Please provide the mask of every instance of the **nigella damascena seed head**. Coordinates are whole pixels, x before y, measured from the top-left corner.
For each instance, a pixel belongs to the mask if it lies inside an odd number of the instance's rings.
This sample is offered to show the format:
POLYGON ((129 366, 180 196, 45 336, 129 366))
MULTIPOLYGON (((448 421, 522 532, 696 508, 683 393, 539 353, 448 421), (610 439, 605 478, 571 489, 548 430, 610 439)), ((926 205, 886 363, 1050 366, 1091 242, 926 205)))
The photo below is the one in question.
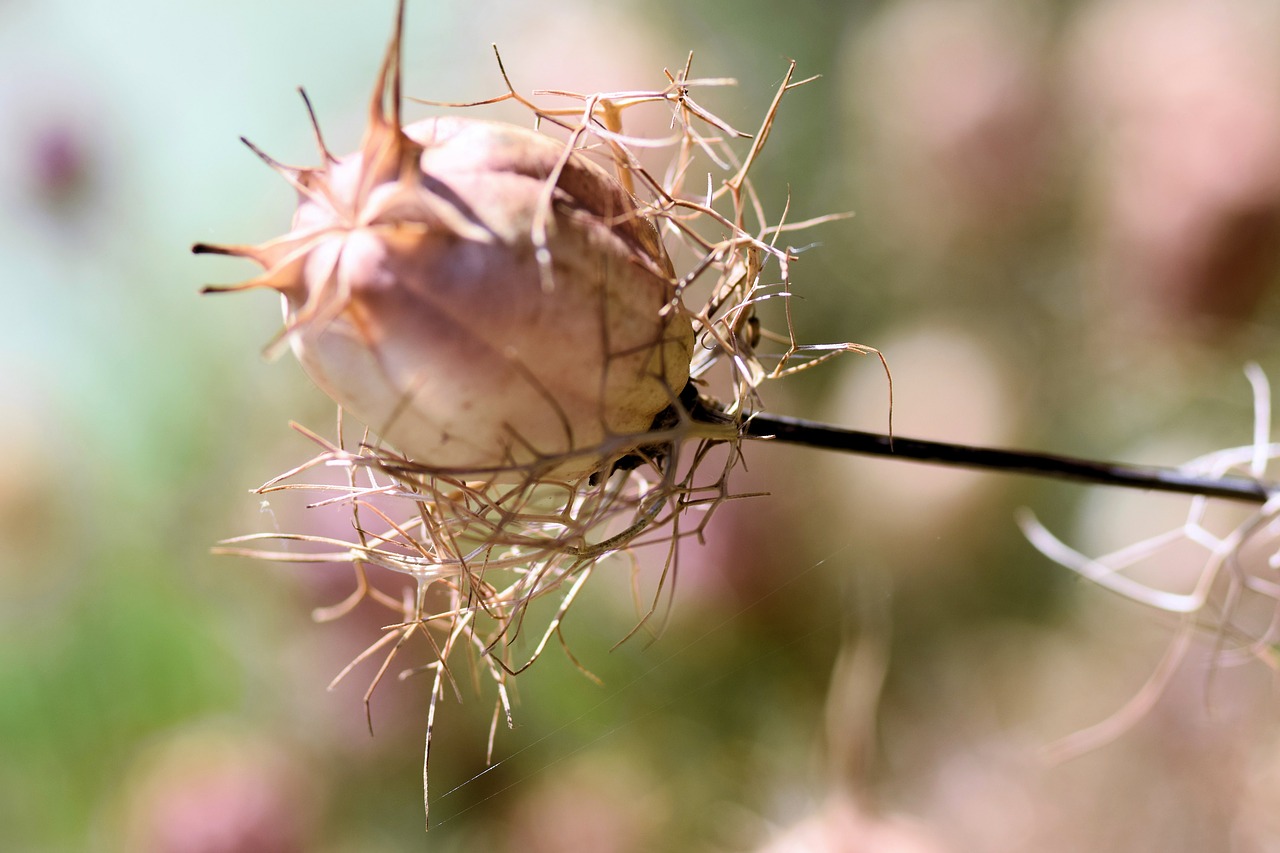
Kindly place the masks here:
POLYGON ((382 66, 362 144, 353 154, 336 158, 321 145, 323 161, 319 167, 298 169, 273 164, 297 188, 300 199, 289 234, 257 246, 197 246, 195 250, 248 257, 266 269, 260 277, 226 289, 271 288, 284 297, 285 339, 314 383, 400 454, 428 470, 460 472, 532 471, 568 478, 593 473, 643 443, 657 415, 675 402, 688 380, 694 329, 677 296, 674 271, 652 219, 607 170, 557 139, 513 125, 449 116, 400 125, 400 26, 382 66))

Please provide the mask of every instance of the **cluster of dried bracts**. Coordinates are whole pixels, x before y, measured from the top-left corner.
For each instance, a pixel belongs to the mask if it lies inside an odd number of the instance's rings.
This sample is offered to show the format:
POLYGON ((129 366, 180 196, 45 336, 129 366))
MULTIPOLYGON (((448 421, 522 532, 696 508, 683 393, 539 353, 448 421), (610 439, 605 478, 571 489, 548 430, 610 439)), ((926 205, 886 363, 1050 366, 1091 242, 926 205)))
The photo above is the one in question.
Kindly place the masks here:
POLYGON ((506 708, 505 681, 540 654, 596 562, 643 538, 674 543, 706 522, 680 524, 689 507, 711 508, 727 496, 726 474, 736 455, 701 475, 698 464, 711 444, 736 442, 760 383, 860 346, 799 347, 790 336, 760 332, 755 305, 788 298, 788 251, 777 246, 782 232, 812 224, 769 221, 748 180, 783 93, 794 85, 790 71, 755 135, 738 132, 697 104, 691 90, 728 81, 690 79, 688 63, 659 90, 589 95, 554 93, 572 106, 546 109, 518 94, 502 71, 509 98, 530 107, 540 131, 452 114, 404 125, 400 119, 402 2, 359 151, 334 157, 317 134, 322 161, 316 168, 289 168, 262 156, 295 187, 300 198, 290 232, 258 246, 196 246, 196 251, 244 256, 264 267, 262 276, 210 291, 270 288, 283 297, 285 322, 276 345, 288 345, 316 384, 370 430, 357 448, 313 437, 322 448, 315 458, 262 489, 304 488, 303 472, 340 467, 348 476, 324 503, 346 502, 356 516, 354 542, 303 535, 242 537, 220 550, 272 559, 350 564, 356 571, 356 593, 323 615, 337 615, 369 595, 397 610, 398 623, 361 658, 384 655, 377 683, 406 637, 424 635, 435 651, 433 701, 442 695, 456 654, 476 654, 498 685, 499 704, 506 708), (530 600, 558 594, 560 609, 532 651, 515 661, 507 642, 530 600), (622 128, 628 109, 666 109, 674 132, 664 140, 629 138, 622 128), (373 565, 412 577, 416 593, 401 600, 373 590, 365 574, 373 565), (658 150, 670 159, 660 178, 640 157, 658 150), (764 333, 775 351, 767 367, 758 352, 764 333), (259 540, 294 540, 274 551, 259 540), (705 187, 698 195, 685 190, 686 178, 705 187))

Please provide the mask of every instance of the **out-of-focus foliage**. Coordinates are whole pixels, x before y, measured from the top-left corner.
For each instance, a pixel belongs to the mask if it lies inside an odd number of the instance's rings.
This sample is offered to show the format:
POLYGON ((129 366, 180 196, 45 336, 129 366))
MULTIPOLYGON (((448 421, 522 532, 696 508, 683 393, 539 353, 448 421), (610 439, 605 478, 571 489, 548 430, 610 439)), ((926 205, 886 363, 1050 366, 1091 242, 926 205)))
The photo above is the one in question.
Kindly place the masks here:
MULTIPOLYGON (((323 687, 382 627, 372 610, 317 626, 308 611, 343 598, 350 580, 208 556, 221 536, 297 526, 299 509, 246 491, 312 453, 288 420, 329 432, 333 413, 290 361, 258 358, 279 316, 273 301, 199 299, 199 284, 240 279, 243 267, 185 253, 195 240, 259 240, 280 230, 293 205, 286 188, 235 142, 242 133, 287 163, 315 157, 295 85, 306 84, 334 149, 353 148, 392 11, 337 3, 6 2, 0 3, 0 251, 6 319, 0 401, 0 849, 193 851, 396 850, 422 847, 419 779, 425 684, 388 679, 374 696, 371 738, 360 701, 369 667, 331 693, 323 687)), ((410 3, 409 94, 464 101, 502 92, 487 46, 496 40, 517 86, 593 90, 651 87, 692 48, 695 74, 739 77, 738 89, 714 92, 717 113, 744 127, 761 115, 790 57, 822 79, 788 95, 756 178, 770 211, 791 200, 793 220, 850 209, 858 216, 814 231, 794 269, 796 323, 803 338, 874 344, 890 359, 899 433, 1165 463, 1250 439, 1246 358, 1278 374, 1275 291, 1280 233, 1280 4, 1272 0, 1097 0, 1091 3, 912 0, 834 7, 828 3, 556 4, 491 3, 410 3)), ((519 678, 515 732, 498 731, 495 768, 482 776, 492 698, 459 672, 462 705, 445 705, 433 758, 433 850, 1271 850, 1280 836, 1274 707, 1265 669, 1213 670, 1211 636, 1151 713, 1120 741, 1059 768, 1038 764, 1035 750, 1111 714, 1141 687, 1172 635, 1168 622, 1078 585, 1021 541, 1011 518, 1022 504, 1094 551, 1141 537, 1183 504, 1053 485, 751 445, 740 490, 771 493, 723 506, 704 545, 685 547, 657 639, 643 633, 612 650, 637 619, 626 561, 601 567, 565 626, 571 650, 604 684, 598 687, 555 652, 519 678)), ((771 409, 882 429, 887 394, 875 361, 826 366, 771 390, 771 409)))

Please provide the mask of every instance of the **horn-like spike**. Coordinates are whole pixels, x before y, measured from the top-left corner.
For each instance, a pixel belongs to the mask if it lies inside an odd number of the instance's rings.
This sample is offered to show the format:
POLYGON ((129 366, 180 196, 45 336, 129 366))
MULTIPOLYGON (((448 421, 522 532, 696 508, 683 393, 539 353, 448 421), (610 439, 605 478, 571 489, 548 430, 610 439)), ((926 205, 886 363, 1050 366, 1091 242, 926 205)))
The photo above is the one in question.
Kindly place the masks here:
POLYGON ((392 123, 397 132, 403 127, 401 112, 403 64, 402 57, 402 51, 405 10, 405 0, 398 0, 394 38, 395 44, 394 56, 395 65, 393 75, 391 97, 392 123))
POLYGON ((315 142, 322 158, 328 163, 336 163, 337 159, 325 143, 317 115, 310 99, 303 87, 299 87, 298 91, 304 103, 312 129, 315 142))
POLYGON ((232 244, 216 244, 198 243, 192 246, 192 253, 227 256, 248 259, 267 269, 274 267, 281 259, 285 258, 298 242, 297 237, 288 237, 276 240, 260 245, 232 244))
POLYGON ((258 289, 269 286, 257 279, 253 279, 247 281, 229 285, 204 285, 199 291, 201 295, 229 293, 239 292, 254 289, 258 289))
POLYGON ((239 140, 267 165, 274 170, 280 173, 292 181, 297 179, 304 170, 297 167, 292 167, 282 163, 269 155, 245 137, 241 136, 239 140))
POLYGON ((250 257, 249 252, 254 247, 234 245, 221 245, 201 243, 197 243, 193 245, 191 250, 193 254, 202 254, 225 255, 239 257, 250 257))
POLYGON ((398 0, 393 33, 388 45, 379 73, 370 105, 370 131, 380 125, 390 124, 397 132, 401 126, 400 106, 401 94, 401 50, 405 12, 405 0, 398 0), (389 95, 390 104, 386 103, 389 95))
POLYGON ((200 294, 209 294, 232 293, 256 289, 271 289, 282 292, 287 286, 279 280, 281 276, 270 272, 239 283, 227 285, 207 285, 201 288, 200 294))
POLYGON ((240 137, 240 141, 265 163, 283 177, 299 194, 320 202, 324 198, 317 194, 312 187, 308 186, 308 176, 315 174, 315 170, 306 168, 288 166, 278 161, 263 151, 245 137, 240 137))
POLYGON ((240 244, 217 244, 197 243, 192 246, 192 254, 204 254, 228 256, 252 260, 265 268, 272 266, 273 261, 268 250, 261 246, 240 244))
POLYGON ((355 195, 358 204, 362 204, 374 186, 384 182, 398 179, 416 182, 416 153, 422 149, 404 134, 401 121, 402 81, 402 47, 405 13, 405 3, 401 0, 397 5, 394 31, 387 47, 370 102, 369 122, 361 145, 362 171, 355 195))

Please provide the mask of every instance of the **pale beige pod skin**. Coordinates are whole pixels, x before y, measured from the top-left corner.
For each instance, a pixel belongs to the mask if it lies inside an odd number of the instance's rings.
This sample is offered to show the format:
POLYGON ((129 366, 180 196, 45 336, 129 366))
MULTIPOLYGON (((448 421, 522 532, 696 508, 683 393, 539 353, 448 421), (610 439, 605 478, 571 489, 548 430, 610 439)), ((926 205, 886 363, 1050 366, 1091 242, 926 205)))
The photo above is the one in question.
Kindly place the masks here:
POLYGON ((368 425, 392 449, 428 469, 460 473, 506 472, 570 478, 595 472, 640 445, 658 413, 672 405, 687 382, 693 339, 692 323, 675 296, 675 274, 653 223, 610 173, 578 152, 565 158, 565 143, 517 126, 450 116, 399 127, 399 32, 386 57, 361 150, 313 169, 282 169, 300 191, 292 232, 261 246, 195 247, 254 259, 267 269, 263 276, 232 288, 271 287, 284 295, 287 340, 311 379, 346 410, 368 425), (559 168, 553 193, 547 184, 559 168))

